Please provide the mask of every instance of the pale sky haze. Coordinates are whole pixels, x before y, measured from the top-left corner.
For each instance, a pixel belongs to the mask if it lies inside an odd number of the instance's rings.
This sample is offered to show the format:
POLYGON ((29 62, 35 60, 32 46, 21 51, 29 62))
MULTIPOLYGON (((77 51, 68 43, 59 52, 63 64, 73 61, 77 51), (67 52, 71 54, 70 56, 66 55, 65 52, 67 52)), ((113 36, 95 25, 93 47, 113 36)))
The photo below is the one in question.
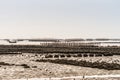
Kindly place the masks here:
POLYGON ((0 37, 1 39, 8 38, 12 39, 15 38, 120 38, 120 0, 0 0, 0 37))

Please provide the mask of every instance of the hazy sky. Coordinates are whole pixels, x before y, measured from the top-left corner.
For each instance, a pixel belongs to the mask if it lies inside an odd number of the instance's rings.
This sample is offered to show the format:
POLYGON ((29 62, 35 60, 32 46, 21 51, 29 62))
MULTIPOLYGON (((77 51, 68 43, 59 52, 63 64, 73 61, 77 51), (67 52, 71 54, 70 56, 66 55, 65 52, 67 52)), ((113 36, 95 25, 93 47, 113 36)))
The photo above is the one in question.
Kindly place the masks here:
POLYGON ((104 38, 102 37, 109 38, 120 38, 120 0, 0 0, 0 38, 104 38))

